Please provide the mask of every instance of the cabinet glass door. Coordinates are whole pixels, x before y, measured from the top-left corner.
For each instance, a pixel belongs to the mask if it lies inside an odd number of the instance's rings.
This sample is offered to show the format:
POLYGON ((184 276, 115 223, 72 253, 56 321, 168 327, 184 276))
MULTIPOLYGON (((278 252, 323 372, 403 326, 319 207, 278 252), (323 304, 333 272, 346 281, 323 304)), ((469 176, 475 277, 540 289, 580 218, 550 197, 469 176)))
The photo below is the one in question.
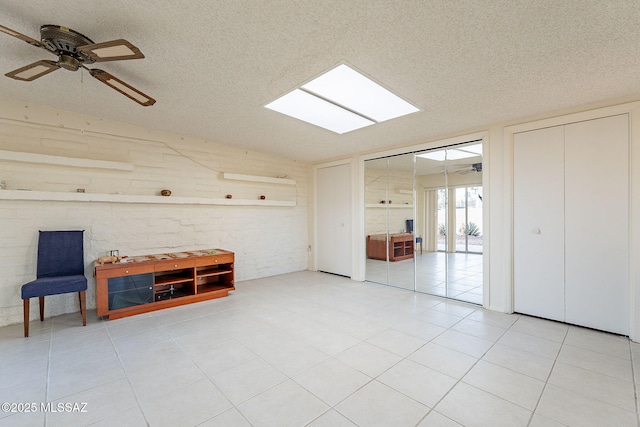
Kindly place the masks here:
POLYGON ((153 290, 154 282, 153 273, 147 273, 109 278, 108 281, 108 309, 112 310, 149 303, 154 301, 154 294, 153 290))

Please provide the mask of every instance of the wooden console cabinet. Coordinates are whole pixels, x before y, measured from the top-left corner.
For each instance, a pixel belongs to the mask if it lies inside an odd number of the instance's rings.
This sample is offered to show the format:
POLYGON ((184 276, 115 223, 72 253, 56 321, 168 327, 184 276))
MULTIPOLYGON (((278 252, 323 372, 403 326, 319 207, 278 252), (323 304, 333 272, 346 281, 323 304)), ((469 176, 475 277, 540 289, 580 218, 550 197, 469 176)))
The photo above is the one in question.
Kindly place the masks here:
POLYGON ((234 290, 234 253, 220 249, 202 250, 131 257, 129 262, 110 264, 95 264, 97 316, 113 319, 190 303, 228 296, 228 292, 234 290))
MULTIPOLYGON (((389 234, 388 259, 392 262, 414 258, 414 237, 412 233, 389 234)), ((367 257, 371 259, 383 260, 387 260, 387 235, 383 234, 371 235, 367 236, 367 257)))

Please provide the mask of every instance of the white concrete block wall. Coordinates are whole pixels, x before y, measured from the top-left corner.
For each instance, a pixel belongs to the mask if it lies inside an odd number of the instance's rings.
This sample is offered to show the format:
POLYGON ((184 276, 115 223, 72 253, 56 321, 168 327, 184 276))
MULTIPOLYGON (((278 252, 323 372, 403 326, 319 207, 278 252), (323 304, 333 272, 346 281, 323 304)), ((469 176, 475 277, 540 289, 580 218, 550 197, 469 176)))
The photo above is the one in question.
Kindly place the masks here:
MULTIPOLYGON (((85 275, 89 279, 88 308, 95 308, 95 285, 91 262, 112 249, 118 249, 121 255, 137 255, 194 249, 221 248, 236 252, 236 282, 306 269, 308 260, 308 205, 309 165, 223 145, 87 117, 83 133, 73 128, 79 119, 74 114, 29 104, 29 118, 21 113, 26 106, 19 101, 0 99, 0 150, 6 150, 78 158, 133 163, 133 171, 125 171, 0 161, 0 180, 6 181, 8 189, 25 189, 56 192, 73 192, 82 187, 88 193, 154 196, 166 187, 176 196, 208 198, 222 198, 231 193, 234 199, 256 200, 262 194, 269 200, 295 201, 295 207, 203 205, 0 200, 0 326, 22 321, 21 285, 35 278, 38 230, 85 229, 85 275), (296 180, 296 186, 224 180, 221 172, 274 177, 284 175, 296 180)), ((65 295, 47 298, 45 317, 78 310, 77 295, 65 295)), ((36 319, 38 305, 34 300, 31 316, 36 319)))

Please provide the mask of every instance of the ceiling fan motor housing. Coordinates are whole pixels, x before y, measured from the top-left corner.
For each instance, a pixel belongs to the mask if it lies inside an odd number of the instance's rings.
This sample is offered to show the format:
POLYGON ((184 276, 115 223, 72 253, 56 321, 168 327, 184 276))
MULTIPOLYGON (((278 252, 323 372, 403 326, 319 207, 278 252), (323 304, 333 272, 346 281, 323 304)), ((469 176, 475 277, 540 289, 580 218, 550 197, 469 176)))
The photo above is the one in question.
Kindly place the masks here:
POLYGON ((92 40, 80 33, 68 28, 57 25, 43 25, 40 29, 42 43, 46 45, 48 49, 60 56, 59 65, 68 70, 76 71, 79 67, 80 63, 89 64, 95 61, 77 51, 77 47, 95 43, 92 40))

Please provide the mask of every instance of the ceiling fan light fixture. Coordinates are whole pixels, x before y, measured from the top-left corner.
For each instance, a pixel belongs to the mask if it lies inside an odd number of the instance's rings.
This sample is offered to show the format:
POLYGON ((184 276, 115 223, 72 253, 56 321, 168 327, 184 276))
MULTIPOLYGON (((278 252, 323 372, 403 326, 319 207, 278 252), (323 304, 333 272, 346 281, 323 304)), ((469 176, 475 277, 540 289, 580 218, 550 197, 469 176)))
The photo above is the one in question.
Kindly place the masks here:
POLYGON ((58 65, 63 68, 70 71, 76 71, 78 70, 80 66, 80 62, 75 58, 71 56, 65 55, 60 55, 59 58, 58 65))
POLYGON ((59 69, 59 66, 55 62, 51 61, 41 60, 26 66, 5 74, 5 76, 18 80, 25 81, 32 81, 42 76, 59 69))

